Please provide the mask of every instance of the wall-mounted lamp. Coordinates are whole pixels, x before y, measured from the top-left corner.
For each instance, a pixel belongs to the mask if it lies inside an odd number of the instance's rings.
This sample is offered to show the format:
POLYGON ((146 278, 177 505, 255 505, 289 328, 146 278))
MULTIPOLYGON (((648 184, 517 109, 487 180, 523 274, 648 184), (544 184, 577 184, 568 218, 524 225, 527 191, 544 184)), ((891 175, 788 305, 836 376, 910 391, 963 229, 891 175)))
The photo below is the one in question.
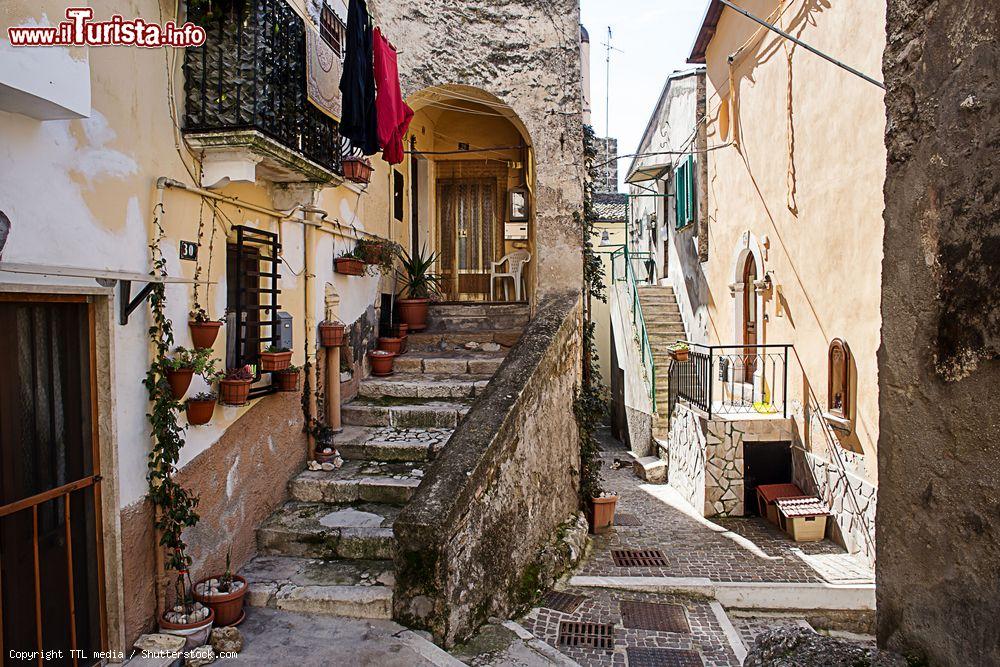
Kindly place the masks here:
POLYGON ((608 230, 604 230, 601 235, 600 246, 608 246, 612 245, 612 244, 608 230))

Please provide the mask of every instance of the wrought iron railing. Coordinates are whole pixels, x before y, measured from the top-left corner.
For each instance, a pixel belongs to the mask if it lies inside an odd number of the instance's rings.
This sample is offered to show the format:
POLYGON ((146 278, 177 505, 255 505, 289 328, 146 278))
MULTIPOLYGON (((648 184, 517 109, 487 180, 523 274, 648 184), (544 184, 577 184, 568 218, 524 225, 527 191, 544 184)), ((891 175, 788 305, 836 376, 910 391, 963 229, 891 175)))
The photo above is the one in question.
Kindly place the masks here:
POLYGON ((672 361, 669 373, 669 391, 671 412, 677 398, 708 414, 709 418, 742 414, 780 415, 787 418, 788 354, 791 344, 772 344, 731 346, 688 343, 689 355, 686 361, 672 361))
POLYGON ((185 87, 185 132, 256 130, 287 148, 336 173, 340 174, 342 149, 338 123, 308 102, 306 90, 305 27, 302 19, 285 0, 249 0, 244 6, 239 3, 233 13, 221 12, 219 17, 208 20, 202 14, 210 3, 198 3, 190 9, 190 19, 206 27, 207 37, 204 46, 187 48, 184 61, 185 87))
POLYGON ((625 301, 619 301, 619 308, 624 302, 629 308, 629 319, 633 326, 640 352, 640 358, 646 372, 654 413, 656 410, 656 369, 651 345, 639 298, 636 265, 643 266, 641 276, 646 277, 647 262, 653 258, 649 252, 639 253, 630 251, 626 245, 611 253, 612 277, 612 286, 624 285, 626 297, 625 301))

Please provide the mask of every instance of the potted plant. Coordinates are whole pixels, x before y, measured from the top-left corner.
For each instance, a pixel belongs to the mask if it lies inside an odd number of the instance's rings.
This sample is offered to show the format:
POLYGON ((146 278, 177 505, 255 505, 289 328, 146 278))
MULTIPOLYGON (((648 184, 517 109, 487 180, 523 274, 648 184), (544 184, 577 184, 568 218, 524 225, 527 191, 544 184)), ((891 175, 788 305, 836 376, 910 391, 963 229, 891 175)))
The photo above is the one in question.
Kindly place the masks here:
POLYGON ((335 259, 335 271, 341 274, 351 276, 360 276, 364 275, 365 269, 365 263, 356 254, 356 250, 352 250, 335 259))
POLYGON ((393 271, 394 261, 399 251, 399 245, 385 239, 374 238, 362 238, 357 241, 355 253, 368 266, 385 274, 393 271))
POLYGON ((189 586, 185 586, 184 581, 185 576, 190 578, 186 570, 178 573, 175 585, 176 598, 175 605, 170 609, 164 612, 159 620, 160 632, 186 638, 185 650, 206 644, 215 618, 213 610, 201 602, 195 600, 189 593, 189 586))
POLYGON ((616 505, 618 498, 617 494, 613 492, 602 492, 598 495, 591 498, 590 518, 591 532, 595 534, 603 534, 608 532, 613 527, 616 505))
POLYGON ((334 347, 339 347, 344 344, 346 325, 338 321, 322 321, 319 326, 319 331, 320 345, 327 348, 334 347))
POLYGON ((299 385, 301 367, 292 365, 281 371, 276 372, 272 377, 273 381, 277 387, 277 390, 281 392, 291 392, 298 391, 299 385))
POLYGON ((359 183, 369 183, 372 175, 373 169, 370 162, 367 158, 350 156, 342 159, 342 166, 344 174, 344 178, 352 182, 359 183))
POLYGON ((176 347, 171 356, 164 359, 164 367, 174 400, 179 401, 187 391, 189 387, 194 374, 209 375, 214 372, 214 361, 210 358, 211 349, 192 350, 182 347, 176 347))
POLYGON ((339 458, 339 454, 334 445, 336 433, 332 427, 318 420, 313 419, 310 426, 310 431, 314 437, 315 441, 313 456, 314 460, 321 464, 326 463, 335 463, 336 459, 339 458))
POLYGON ((411 256, 404 251, 400 251, 403 270, 400 274, 403 292, 407 297, 398 299, 399 313, 400 320, 408 325, 409 331, 421 331, 427 327, 427 315, 431 298, 440 294, 440 276, 429 272, 437 258, 436 252, 425 256, 423 250, 411 256))
POLYGON ((378 350, 381 350, 394 353, 396 355, 402 354, 403 339, 399 337, 378 337, 378 350))
POLYGON ((676 362, 685 362, 689 360, 690 350, 688 344, 681 341, 679 341, 672 344, 667 348, 670 355, 676 362))
POLYGON ((393 370, 394 360, 397 354, 383 350, 373 350, 368 353, 368 357, 371 365, 371 373, 375 376, 388 376, 393 374, 393 370))
POLYGON ((275 372, 287 369, 291 363, 292 352, 287 348, 274 345, 269 345, 260 355, 261 372, 275 372))
POLYGON ((222 324, 222 320, 211 320, 204 308, 197 306, 189 312, 189 322, 188 322, 194 349, 198 350, 212 348, 216 340, 222 324))
POLYGON ((245 618, 244 605, 244 598, 248 590, 247 582, 243 577, 233 574, 231 568, 231 548, 227 550, 225 571, 220 577, 210 577, 202 580, 195 585, 193 589, 194 599, 203 604, 214 612, 216 626, 221 627, 237 625, 245 618))
POLYGON ((250 366, 249 365, 238 368, 229 369, 224 377, 219 380, 219 403, 238 406, 247 404, 250 387, 254 379, 254 375, 250 366))
POLYGON ((204 425, 210 422, 214 412, 215 405, 217 401, 217 394, 210 392, 201 392, 188 399, 186 403, 186 412, 188 424, 193 426, 204 425))
POLYGON ((392 335, 393 337, 400 338, 402 340, 400 354, 407 352, 407 344, 409 325, 405 323, 400 323, 391 329, 392 335))

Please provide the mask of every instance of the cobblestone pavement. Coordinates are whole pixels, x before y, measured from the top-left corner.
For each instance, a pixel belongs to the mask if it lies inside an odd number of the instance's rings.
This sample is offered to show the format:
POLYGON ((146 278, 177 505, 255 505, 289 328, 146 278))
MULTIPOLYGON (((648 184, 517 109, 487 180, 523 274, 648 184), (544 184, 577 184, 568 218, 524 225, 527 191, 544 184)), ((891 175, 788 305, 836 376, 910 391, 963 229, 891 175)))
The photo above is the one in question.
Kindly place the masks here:
POLYGON ((638 516, 638 525, 618 526, 607 535, 593 537, 593 553, 576 574, 583 576, 648 576, 708 578, 716 582, 845 583, 874 583, 874 572, 858 559, 833 542, 797 543, 776 527, 761 518, 730 518, 710 520, 698 516, 666 485, 646 484, 634 475, 627 454, 609 449, 602 452, 604 487, 619 493, 617 512, 638 516), (617 549, 661 549, 667 565, 659 567, 616 567, 610 551, 617 549), (614 471, 612 464, 616 458, 626 463, 625 467, 614 471))
POLYGON ((385 442, 426 443, 437 449, 445 445, 455 429, 443 428, 407 428, 381 427, 371 431, 370 440, 385 442))
POLYGON ((559 590, 587 597, 571 614, 543 607, 536 607, 519 623, 538 638, 555 647, 584 667, 628 664, 627 652, 629 648, 678 649, 699 652, 706 667, 727 667, 740 665, 709 600, 669 594, 634 592, 572 587, 559 590), (628 601, 636 601, 682 606, 691 632, 667 632, 624 627, 620 603, 628 601), (559 628, 562 621, 586 621, 614 625, 614 648, 605 650, 576 647, 559 646, 559 628))

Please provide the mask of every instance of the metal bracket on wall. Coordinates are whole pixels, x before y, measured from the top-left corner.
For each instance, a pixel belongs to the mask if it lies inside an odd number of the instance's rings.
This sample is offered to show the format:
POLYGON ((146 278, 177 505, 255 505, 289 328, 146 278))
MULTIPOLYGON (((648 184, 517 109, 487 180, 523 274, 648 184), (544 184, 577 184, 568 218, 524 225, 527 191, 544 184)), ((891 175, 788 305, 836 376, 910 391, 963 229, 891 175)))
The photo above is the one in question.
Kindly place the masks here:
POLYGON ((119 324, 123 326, 127 325, 130 316, 148 297, 152 291, 154 284, 152 281, 147 283, 133 299, 131 295, 132 280, 118 280, 119 310, 119 324))

